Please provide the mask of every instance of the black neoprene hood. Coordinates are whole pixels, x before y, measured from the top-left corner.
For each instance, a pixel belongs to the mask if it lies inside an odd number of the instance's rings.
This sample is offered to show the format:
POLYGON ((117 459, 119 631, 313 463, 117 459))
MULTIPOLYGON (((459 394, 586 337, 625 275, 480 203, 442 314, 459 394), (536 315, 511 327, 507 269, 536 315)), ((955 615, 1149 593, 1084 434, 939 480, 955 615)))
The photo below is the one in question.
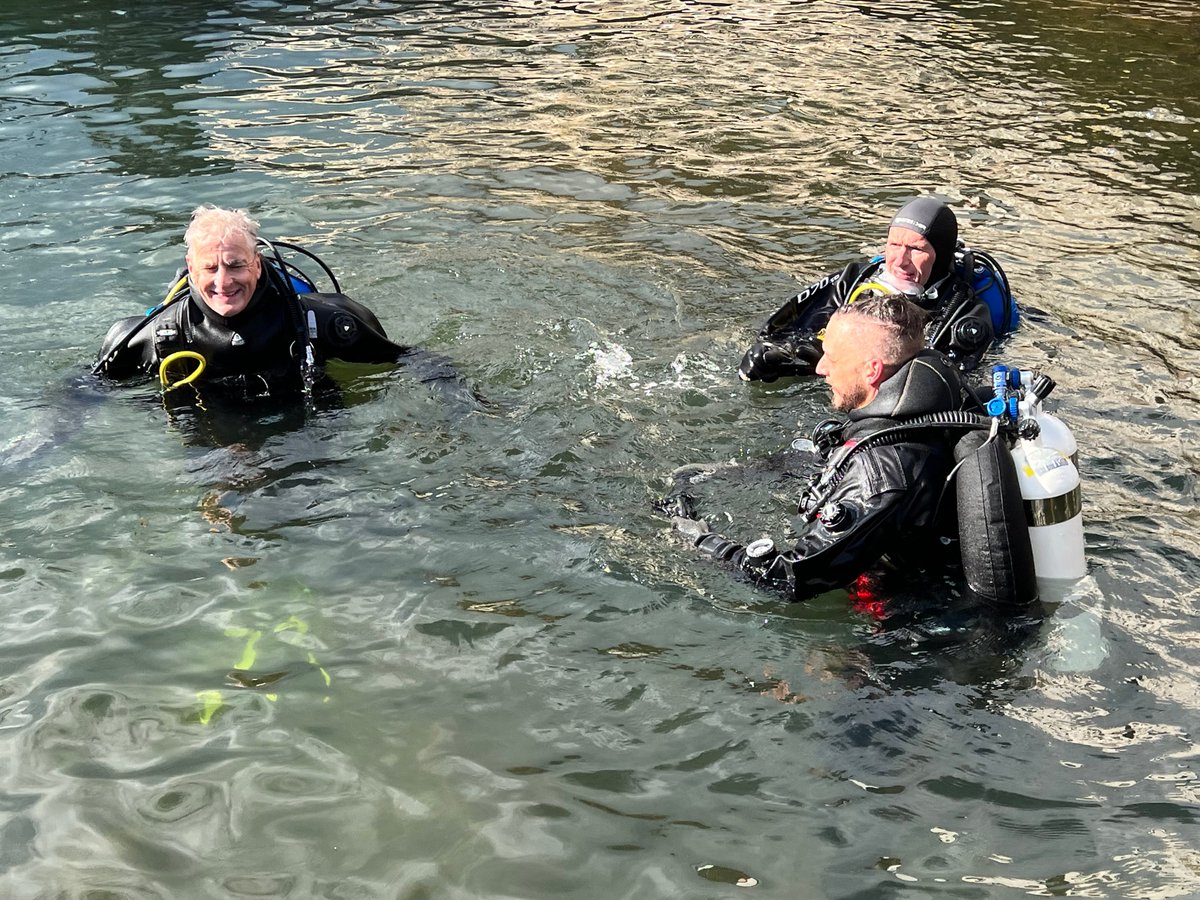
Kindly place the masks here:
POLYGON ((935 284, 948 274, 953 262, 953 256, 958 234, 957 220, 952 210, 943 202, 931 196, 915 198, 903 206, 892 219, 889 227, 903 227, 918 233, 931 243, 935 254, 934 264, 927 284, 935 284))

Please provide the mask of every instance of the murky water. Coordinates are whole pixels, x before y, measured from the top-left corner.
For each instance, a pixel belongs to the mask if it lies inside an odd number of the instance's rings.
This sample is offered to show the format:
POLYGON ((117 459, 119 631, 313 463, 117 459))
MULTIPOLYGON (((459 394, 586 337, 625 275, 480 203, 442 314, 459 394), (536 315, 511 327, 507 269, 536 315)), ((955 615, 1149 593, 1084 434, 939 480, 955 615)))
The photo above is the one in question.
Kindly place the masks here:
MULTIPOLYGON (((0 493, 0 894, 6 897, 583 897, 1195 897, 1200 876, 1195 724, 1200 704, 1200 539, 1197 524, 1200 219, 1200 17, 1186 0, 960 3, 750 2, 169 3, 7 0, 0 15, 0 440, 5 476, 0 493), (966 238, 1003 261, 1028 315, 1002 355, 1058 379, 1054 405, 1081 443, 1091 578, 1045 599, 1045 619, 1009 628, 954 628, 935 618, 884 631, 837 592, 789 607, 693 557, 649 508, 676 464, 764 457, 826 410, 820 383, 744 387, 733 370, 752 331, 795 285, 875 248, 896 205, 928 189, 953 200, 966 238), (203 201, 251 208, 270 236, 302 242, 333 263, 347 292, 374 308, 394 337, 449 354, 491 407, 463 416, 404 374, 338 369, 347 403, 306 416, 282 409, 226 417, 164 410, 151 389, 79 386, 109 322, 155 303, 177 264, 189 209, 203 201)), ((728 534, 783 533, 785 497, 745 491, 729 498, 728 534)))

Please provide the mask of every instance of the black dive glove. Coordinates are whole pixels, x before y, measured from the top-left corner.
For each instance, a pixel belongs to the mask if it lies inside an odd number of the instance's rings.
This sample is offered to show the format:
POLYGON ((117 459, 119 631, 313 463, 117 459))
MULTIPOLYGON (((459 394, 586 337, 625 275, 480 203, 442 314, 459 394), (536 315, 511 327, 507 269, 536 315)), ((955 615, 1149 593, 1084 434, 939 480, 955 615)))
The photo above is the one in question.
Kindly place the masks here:
POLYGON ((764 337, 756 341, 743 357, 738 369, 739 378, 746 381, 758 380, 769 382, 781 377, 809 376, 814 374, 816 365, 823 352, 816 338, 791 338, 773 339, 764 337))
POLYGON ((789 557, 780 553, 770 538, 763 538, 744 545, 729 540, 716 533, 711 533, 705 520, 676 516, 671 518, 673 527, 704 554, 743 573, 757 585, 783 589, 790 594, 794 593, 794 575, 789 557))
POLYGON ((695 539, 695 547, 719 562, 729 565, 745 575, 757 585, 784 589, 793 594, 794 576, 789 557, 779 552, 770 538, 763 538, 744 545, 728 540, 717 534, 706 533, 695 539))

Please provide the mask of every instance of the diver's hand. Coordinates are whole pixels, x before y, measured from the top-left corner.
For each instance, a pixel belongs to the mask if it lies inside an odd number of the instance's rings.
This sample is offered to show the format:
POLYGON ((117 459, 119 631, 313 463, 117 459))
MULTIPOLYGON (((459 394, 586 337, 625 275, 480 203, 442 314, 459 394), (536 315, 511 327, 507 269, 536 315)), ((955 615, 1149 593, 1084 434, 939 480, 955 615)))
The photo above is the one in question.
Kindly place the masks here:
POLYGON ((759 340, 752 345, 743 357, 738 369, 738 377, 744 381, 760 380, 769 382, 776 380, 778 369, 792 358, 784 349, 767 340, 759 340))
POLYGON ((673 528, 694 544, 710 532, 706 520, 686 518, 679 516, 674 516, 671 520, 673 528))
POLYGON ((789 337, 785 339, 773 339, 761 338, 747 351, 739 366, 738 373, 741 380, 770 382, 782 377, 809 376, 815 374, 815 367, 821 356, 822 350, 815 339, 789 337))

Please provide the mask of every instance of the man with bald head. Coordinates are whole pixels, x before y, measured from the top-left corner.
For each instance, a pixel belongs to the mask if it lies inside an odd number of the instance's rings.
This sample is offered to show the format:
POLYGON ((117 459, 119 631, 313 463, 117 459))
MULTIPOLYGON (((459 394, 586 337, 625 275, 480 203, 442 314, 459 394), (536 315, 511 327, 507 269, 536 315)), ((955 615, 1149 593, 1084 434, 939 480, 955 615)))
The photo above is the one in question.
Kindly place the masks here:
POLYGON ((912 300, 928 313, 924 342, 944 352, 962 372, 975 367, 994 339, 1016 325, 1016 311, 1003 274, 987 254, 957 256, 959 224, 951 208, 933 196, 923 196, 906 203, 891 219, 883 255, 868 261, 851 263, 840 272, 825 277, 790 299, 765 323, 738 368, 741 379, 771 381, 781 377, 812 375, 821 353, 822 333, 833 312, 869 289, 897 292, 912 300), (976 285, 988 285, 983 298, 977 294, 976 285))
POLYGON ((847 420, 835 429, 823 422, 817 441, 825 466, 800 498, 797 540, 793 548, 780 552, 769 538, 743 545, 710 532, 704 520, 697 518, 686 493, 666 508, 687 514, 673 518, 673 525, 703 552, 746 573, 757 583, 782 591, 793 601, 848 584, 886 555, 893 561, 919 562, 936 554, 938 540, 935 516, 942 487, 952 463, 952 448, 944 429, 911 425, 905 433, 890 431, 886 442, 875 436, 926 415, 961 410, 968 400, 956 370, 941 352, 925 348, 924 312, 902 294, 867 294, 833 312, 826 328, 822 355, 814 368, 830 387, 834 409, 847 413, 847 420))

